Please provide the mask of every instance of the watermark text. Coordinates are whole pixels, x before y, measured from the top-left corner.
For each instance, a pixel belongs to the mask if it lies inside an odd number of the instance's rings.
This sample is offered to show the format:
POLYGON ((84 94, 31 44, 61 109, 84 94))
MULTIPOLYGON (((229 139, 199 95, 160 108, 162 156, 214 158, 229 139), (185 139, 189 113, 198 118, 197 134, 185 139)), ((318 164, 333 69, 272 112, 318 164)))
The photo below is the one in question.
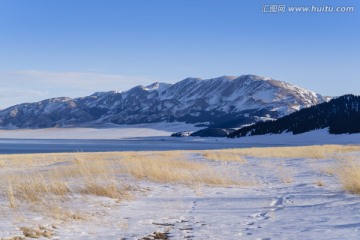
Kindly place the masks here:
POLYGON ((313 5, 309 6, 291 6, 280 4, 263 4, 262 7, 261 11, 264 13, 283 13, 287 12, 302 13, 350 13, 355 11, 355 8, 352 6, 331 6, 325 5, 317 6, 313 5))

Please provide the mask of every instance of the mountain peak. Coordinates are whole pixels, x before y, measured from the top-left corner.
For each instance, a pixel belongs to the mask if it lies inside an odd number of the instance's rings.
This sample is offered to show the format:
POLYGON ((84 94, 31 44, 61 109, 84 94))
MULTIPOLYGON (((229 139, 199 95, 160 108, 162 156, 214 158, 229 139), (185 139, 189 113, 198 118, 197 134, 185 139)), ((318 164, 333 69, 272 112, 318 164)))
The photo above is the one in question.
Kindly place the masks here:
POLYGON ((149 91, 153 91, 155 90, 160 91, 160 92, 165 90, 172 85, 170 84, 158 82, 154 82, 156 83, 153 83, 145 87, 143 87, 143 90, 149 91))
POLYGON ((217 78, 214 79, 218 79, 225 80, 230 80, 230 81, 235 79, 238 77, 236 76, 232 76, 225 75, 221 76, 217 78))
POLYGON ((260 76, 252 74, 245 74, 247 75, 242 75, 236 78, 237 79, 245 80, 258 81, 265 81, 272 80, 271 78, 265 77, 260 76))

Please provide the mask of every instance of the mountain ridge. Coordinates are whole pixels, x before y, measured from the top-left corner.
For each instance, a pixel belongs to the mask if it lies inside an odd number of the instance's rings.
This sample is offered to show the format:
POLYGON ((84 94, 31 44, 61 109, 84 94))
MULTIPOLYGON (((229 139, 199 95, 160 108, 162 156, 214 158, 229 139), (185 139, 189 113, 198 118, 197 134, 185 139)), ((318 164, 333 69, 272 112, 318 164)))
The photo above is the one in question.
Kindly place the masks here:
POLYGON ((176 121, 196 124, 203 123, 210 125, 231 125, 227 127, 237 127, 267 119, 275 119, 305 107, 311 106, 326 101, 324 97, 311 91, 285 82, 253 75, 242 75, 238 77, 224 76, 204 80, 199 78, 187 78, 176 83, 172 84, 156 82, 147 86, 139 85, 125 91, 96 92, 89 96, 74 98, 63 97, 47 99, 39 102, 19 104, 0 111, 0 126, 4 127, 27 128, 39 128, 75 126, 82 123, 91 122, 102 123, 131 124, 167 121, 169 122, 176 121))

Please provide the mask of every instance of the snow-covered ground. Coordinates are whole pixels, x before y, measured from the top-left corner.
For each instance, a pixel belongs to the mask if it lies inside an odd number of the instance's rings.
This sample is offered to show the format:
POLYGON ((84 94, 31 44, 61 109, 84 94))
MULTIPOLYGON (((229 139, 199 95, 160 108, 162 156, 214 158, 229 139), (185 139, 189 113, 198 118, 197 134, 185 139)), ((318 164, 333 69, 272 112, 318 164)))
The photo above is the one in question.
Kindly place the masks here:
POLYGON ((170 140, 174 142, 194 144, 199 143, 239 144, 239 147, 260 146, 272 146, 281 145, 292 146, 305 145, 328 144, 360 144, 360 133, 356 134, 340 134, 336 135, 328 133, 328 129, 322 129, 296 135, 289 133, 254 136, 230 139, 226 138, 200 137, 188 137, 178 138, 170 137, 171 133, 182 131, 197 131, 204 127, 196 127, 190 124, 175 122, 173 123, 156 123, 129 125, 110 125, 99 128, 84 127, 70 128, 55 128, 33 129, 14 129, 10 130, 0 129, 0 139, 66 139, 99 140, 103 139, 107 140, 126 139, 152 139, 156 141, 170 140))
POLYGON ((281 144, 294 145, 303 145, 326 144, 352 144, 350 143, 359 144, 360 142, 360 133, 354 134, 329 134, 327 128, 325 129, 316 130, 301 134, 294 135, 291 133, 273 134, 245 137, 233 139, 239 143, 254 144, 264 144, 269 143, 283 145, 281 144))
POLYGON ((162 123, 137 124, 133 125, 112 125, 110 124, 101 126, 96 128, 92 127, 62 128, 29 129, 0 129, 0 138, 25 139, 119 139, 141 137, 149 137, 170 136, 172 133, 182 131, 196 131, 202 129, 202 127, 196 127, 193 125, 179 122, 167 123, 162 123))
MULTIPOLYGON (((34 207, 14 209, 10 209, 6 188, 0 194, 0 240, 22 235, 21 227, 49 229, 53 232, 52 239, 154 239, 154 233, 167 236, 171 239, 349 239, 360 239, 360 196, 344 192, 335 175, 331 174, 329 170, 336 161, 331 157, 324 159, 294 158, 282 159, 246 157, 246 163, 213 161, 206 160, 202 155, 194 153, 189 157, 191 161, 205 162, 213 166, 216 172, 225 172, 230 176, 241 179, 251 184, 221 187, 196 184, 192 186, 173 183, 158 183, 141 180, 136 181, 139 190, 134 190, 135 199, 128 201, 119 201, 111 198, 95 196, 72 195, 70 201, 63 201, 62 209, 76 214, 64 219, 55 217, 34 207)), ((20 130, 0 130, 0 138, 81 139, 115 139, 139 136, 164 136, 190 126, 181 126, 177 124, 169 124, 165 130, 162 125, 144 125, 119 128, 83 128, 20 130)), ((298 135, 289 134, 257 136, 236 139, 216 138, 176 138, 177 141, 186 142, 193 145, 199 142, 218 143, 224 145, 231 143, 238 143, 240 147, 244 146, 304 145, 338 143, 336 144, 360 144, 360 134, 329 135, 324 129, 298 135)), ((46 171, 47 167, 58 166, 53 164, 37 168, 25 167, 18 169, 19 173, 46 171)), ((0 178, 6 176, 8 169, 0 164, 0 178)), ((60 165, 68 163, 60 161, 60 165)), ((356 159, 360 156, 358 151, 356 159)))
POLYGON ((148 196, 137 200, 122 207, 122 215, 126 218, 128 229, 119 232, 130 239, 137 239, 147 232, 168 231, 173 239, 358 239, 360 232, 360 220, 359 216, 360 198, 343 192, 333 177, 321 173, 316 168, 326 163, 302 159, 282 161, 274 164, 275 159, 259 160, 252 159, 249 165, 240 167, 233 164, 251 177, 255 175, 259 183, 252 187, 237 187, 219 188, 203 187, 196 192, 190 189, 179 186, 164 185, 153 187, 154 191, 148 196), (285 180, 277 170, 279 165, 288 175, 285 180), (325 187, 316 186, 320 178, 325 187), (275 169, 268 169, 268 165, 275 169))
POLYGON ((360 133, 356 134, 338 134, 340 135, 329 134, 327 129, 316 130, 302 134, 294 135, 291 133, 276 134, 244 137, 232 139, 224 138, 216 138, 210 137, 206 138, 200 137, 190 137, 176 138, 170 137, 171 133, 182 131, 196 131, 204 128, 202 127, 197 127, 193 125, 184 123, 175 122, 173 123, 158 123, 127 125, 109 125, 98 128, 89 127, 65 128, 26 129, 0 129, 0 139, 74 139, 93 140, 140 139, 148 139, 174 141, 188 142, 195 145, 198 142, 205 142, 212 143, 216 142, 220 144, 237 143, 243 144, 247 146, 253 144, 254 146, 295 145, 334 144, 360 144, 360 133))
POLYGON ((294 146, 328 144, 360 144, 360 133, 354 134, 329 134, 327 129, 320 129, 301 134, 295 135, 291 133, 273 134, 243 137, 230 139, 228 138, 220 138, 210 137, 206 138, 200 137, 189 137, 181 138, 182 141, 189 142, 206 142, 211 143, 216 142, 220 144, 225 143, 230 144, 239 143, 238 148, 243 146, 248 147, 252 145, 255 147, 258 146, 294 146))
POLYGON ((287 159, 265 159, 246 157, 247 163, 209 161, 196 153, 191 156, 192 161, 207 162, 220 171, 225 168, 234 176, 240 176, 251 184, 247 186, 214 187, 210 186, 189 186, 178 184, 138 181, 139 188, 146 190, 137 193, 134 200, 123 202, 104 197, 84 197, 73 196, 69 208, 76 209, 83 215, 84 219, 71 219, 63 220, 49 218, 38 212, 13 210, 8 207, 3 196, 0 197, 0 238, 21 235, 19 228, 23 226, 35 228, 42 226, 55 232, 51 239, 140 239, 151 236, 154 232, 169 234, 170 239, 332 239, 360 239, 360 196, 348 194, 343 191, 335 176, 327 172, 335 160, 331 159, 309 159, 305 158, 287 159))

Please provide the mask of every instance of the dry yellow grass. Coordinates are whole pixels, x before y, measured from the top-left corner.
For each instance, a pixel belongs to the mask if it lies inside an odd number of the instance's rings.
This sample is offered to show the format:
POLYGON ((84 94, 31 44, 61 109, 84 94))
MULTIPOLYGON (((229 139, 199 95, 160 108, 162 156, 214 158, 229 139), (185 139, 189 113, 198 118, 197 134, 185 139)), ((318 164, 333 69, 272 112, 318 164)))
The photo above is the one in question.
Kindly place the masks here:
POLYGON ((5 238, 1 238, 1 240, 25 240, 25 238, 23 237, 17 236, 13 236, 15 237, 5 238))
POLYGON ((95 160, 107 160, 114 159, 118 156, 118 152, 95 152, 93 153, 53 153, 31 154, 6 154, 0 155, 0 166, 9 168, 30 167, 36 167, 47 166, 53 164, 60 163, 73 162, 77 159, 85 159, 90 161, 95 160))
MULTIPOLYGON (((131 199, 129 192, 130 187, 124 180, 124 173, 137 179, 144 179, 156 182, 184 183, 194 187, 200 184, 221 185, 244 184, 231 178, 224 168, 215 168, 206 162, 202 161, 189 160, 189 155, 201 154, 206 160, 245 162, 245 157, 272 158, 324 158, 338 154, 360 151, 360 146, 322 145, 320 146, 288 147, 254 148, 198 151, 123 152, 89 153, 29 154, 7 155, 0 155, 1 178, 0 182, 10 207, 14 208, 19 206, 23 201, 31 203, 45 202, 55 198, 61 199, 77 193, 123 199, 131 199)), ((358 184, 360 189, 360 166, 354 161, 342 161, 342 165, 337 167, 342 171, 336 171, 337 175, 348 192, 360 193, 360 190, 356 190, 358 184)), ((280 168, 279 172, 283 175, 283 180, 290 183, 291 179, 289 173, 283 174, 280 168)))
POLYGON ((232 151, 226 150, 209 150, 207 151, 202 151, 202 155, 208 160, 221 161, 227 162, 228 161, 233 161, 243 163, 247 162, 246 161, 246 159, 238 153, 232 151))
MULTIPOLYGON (((0 155, 0 166, 3 168, 21 169, 23 167, 44 167, 54 165, 58 163, 69 163, 65 165, 54 166, 44 177, 44 173, 34 173, 25 180, 20 178, 11 180, 12 177, 8 178, 8 196, 16 196, 20 192, 29 200, 36 201, 38 197, 36 195, 32 196, 27 189, 32 189, 37 192, 65 195, 69 192, 69 188, 66 182, 68 178, 82 178, 84 185, 84 192, 91 194, 113 196, 117 195, 108 192, 115 191, 116 180, 114 175, 120 172, 125 172, 139 179, 147 179, 160 182, 191 182, 214 183, 218 182, 225 185, 227 181, 220 173, 214 173, 214 169, 206 164, 187 160, 186 154, 195 153, 188 151, 164 151, 162 152, 119 152, 99 153, 81 153, 71 154, 67 153, 53 154, 30 154, 8 155, 0 155), (107 186, 99 184, 108 182, 107 186), (121 159, 118 161, 112 161, 110 160, 121 159), (47 179, 46 184, 44 179, 46 176, 47 179)), ((360 151, 360 146, 321 145, 321 146, 287 147, 256 148, 216 150, 208 151, 197 151, 207 159, 211 160, 245 162, 244 157, 249 156, 263 158, 271 157, 276 158, 324 158, 332 155, 336 153, 345 153, 355 151, 360 151)), ((9 197, 10 200, 15 197, 9 197)))
MULTIPOLYGON (((269 158, 278 158, 277 163, 296 158, 308 158, 321 159, 335 156, 339 159, 339 163, 334 169, 328 169, 328 174, 332 173, 336 175, 346 191, 356 194, 360 194, 360 164, 358 160, 345 154, 360 151, 360 146, 323 145, 323 146, 289 147, 256 148, 196 151, 167 151, 88 153, 34 154, 0 155, 0 191, 7 200, 9 208, 20 208, 29 206, 36 211, 41 211, 46 216, 64 221, 89 219, 93 216, 84 210, 78 212, 67 208, 70 204, 61 205, 67 201, 72 201, 75 194, 77 200, 92 199, 83 195, 89 195, 107 197, 122 200, 132 200, 134 179, 151 181, 161 183, 178 183, 185 184, 195 190, 197 194, 201 195, 201 185, 224 186, 234 185, 241 186, 252 184, 253 183, 233 179, 234 174, 227 174, 230 164, 222 166, 217 161, 246 163, 246 157, 269 158), (195 155, 204 157, 197 160, 188 158, 195 155)), ((291 183, 293 179, 291 169, 278 164, 271 164, 275 161, 268 161, 270 166, 264 166, 278 175, 279 179, 286 183, 291 183)), ((22 228, 24 235, 31 237, 51 237, 51 233, 44 229, 32 229, 22 228)), ((315 179, 313 183, 320 187, 324 187, 324 182, 315 179)))
POLYGON ((37 238, 42 237, 51 238, 51 237, 54 233, 54 231, 43 227, 39 227, 38 229, 34 228, 22 227, 20 229, 25 237, 33 238, 37 238))
MULTIPOLYGON (((23 201, 34 204, 46 203, 55 199, 61 200, 71 194, 79 193, 130 200, 129 188, 120 181, 116 179, 115 174, 112 170, 112 166, 108 165, 106 160, 95 160, 91 161, 74 157, 68 165, 57 165, 47 168, 42 171, 29 171, 19 174, 18 172, 6 173, 1 180, 1 184, 7 192, 6 194, 10 207, 13 208, 20 206, 23 201)), ((16 163, 14 164, 19 168, 22 168, 16 163)), ((65 159, 69 160, 68 155, 65 159)), ((57 160, 62 162, 62 159, 57 160)), ((51 161, 51 164, 55 163, 51 161)))
POLYGON ((23 202, 34 204, 49 204, 49 202, 60 200, 68 197, 73 194, 79 193, 127 200, 131 199, 130 191, 131 187, 122 180, 125 178, 118 176, 126 174, 130 175, 137 179, 145 179, 156 182, 185 183, 191 185, 199 184, 220 185, 224 185, 241 184, 231 179, 223 172, 215 169, 206 163, 187 160, 189 152, 173 151, 166 152, 138 152, 104 153, 48 154, 37 154, 1 155, 0 158, 4 163, 5 168, 11 169, 11 171, 6 171, 0 181, 6 193, 8 203, 11 208, 15 208, 21 206, 23 202), (28 171, 23 171, 25 167, 28 171))
POLYGON ((187 160, 185 154, 177 151, 173 151, 171 152, 164 152, 124 153, 120 154, 120 158, 119 162, 124 172, 131 175, 137 179, 145 179, 157 182, 162 182, 194 184, 226 185, 241 184, 233 180, 224 174, 217 172, 209 164, 187 160))
MULTIPOLYGON (((244 183, 231 179, 224 169, 213 168, 220 165, 218 163, 192 160, 187 159, 193 152, 172 151, 164 152, 134 152, 80 153, 0 155, 0 192, 3 202, 11 208, 17 208, 13 212, 33 211, 48 219, 55 219, 61 221, 90 220, 95 216, 86 209, 79 211, 78 206, 84 202, 99 201, 98 196, 114 198, 114 203, 132 199, 133 191, 140 188, 133 187, 138 184, 134 179, 140 179, 164 183, 181 183, 194 188, 205 184, 218 186, 239 185, 244 183), (84 195, 93 195, 91 198, 84 195)), ((27 238, 51 238, 52 232, 45 229, 25 228, 20 229, 27 238)))
POLYGON ((49 217, 53 219, 64 221, 68 221, 69 219, 74 220, 81 220, 90 219, 89 215, 86 213, 80 211, 82 210, 74 209, 70 209, 67 207, 62 207, 61 204, 54 204, 53 202, 46 205, 40 206, 39 210, 41 211, 43 215, 49 217))
MULTIPOLYGON (((322 159, 333 155, 337 153, 342 153, 355 152, 360 151, 360 145, 315 145, 313 146, 306 146, 284 147, 263 147, 249 148, 229 149, 218 151, 219 150, 207 151, 199 151, 203 153, 214 152, 222 153, 225 155, 231 155, 248 156, 260 158, 307 158, 322 159)), ((230 160, 232 158, 227 158, 230 160)))
POLYGON ((55 174, 53 176, 50 174, 46 176, 45 173, 35 172, 37 173, 30 173, 22 175, 8 175, 6 181, 2 183, 7 189, 7 195, 10 207, 14 208, 18 206, 18 201, 26 201, 32 203, 36 203, 40 201, 44 201, 47 195, 53 195, 64 196, 68 194, 70 190, 65 182, 63 181, 55 174))
POLYGON ((80 190, 80 193, 113 198, 123 199, 130 200, 131 198, 128 192, 128 186, 120 181, 116 179, 116 167, 107 160, 101 159, 92 160, 84 159, 77 157, 75 161, 76 168, 67 168, 68 172, 64 171, 64 175, 69 175, 78 173, 81 177, 83 181, 83 186, 80 190))
POLYGON ((339 162, 335 165, 334 170, 335 173, 339 180, 342 185, 343 189, 348 192, 356 194, 360 194, 360 164, 359 159, 353 156, 343 156, 338 158, 339 162))
POLYGON ((324 187, 325 185, 325 184, 321 179, 317 179, 314 183, 316 186, 320 187, 324 187))
MULTIPOLYGON (((265 157, 283 157, 287 158, 300 157, 315 157, 324 156, 330 153, 353 151, 353 147, 318 146, 314 147, 289 148, 245 149, 239 149, 204 151, 184 151, 97 153, 78 153, 46 154, 0 155, 0 177, 0 183, 3 189, 4 196, 7 197, 9 208, 21 208, 25 205, 30 204, 48 216, 54 218, 78 220, 87 218, 86 213, 75 213, 63 206, 62 201, 72 201, 72 194, 78 194, 108 197, 123 200, 131 200, 131 190, 128 183, 124 182, 124 174, 132 176, 136 179, 141 179, 164 183, 182 183, 194 188, 200 193, 200 186, 205 185, 225 186, 232 185, 246 185, 250 183, 232 179, 224 167, 215 168, 209 164, 220 166, 217 163, 189 160, 189 155, 199 154, 203 155, 205 159, 213 161, 233 161, 243 163, 246 156, 265 157)), ((291 182, 290 174, 281 170, 277 170, 284 182, 291 182)), ((352 188, 347 186, 346 191, 357 193, 352 188)))
POLYGON ((50 164, 57 163, 60 161, 59 156, 63 155, 64 156, 74 158, 69 154, 66 155, 64 154, 15 154, 9 154, 5 155, 0 155, 0 160, 2 168, 3 167, 22 167, 26 166, 27 167, 32 166, 36 167, 49 165, 50 164))

